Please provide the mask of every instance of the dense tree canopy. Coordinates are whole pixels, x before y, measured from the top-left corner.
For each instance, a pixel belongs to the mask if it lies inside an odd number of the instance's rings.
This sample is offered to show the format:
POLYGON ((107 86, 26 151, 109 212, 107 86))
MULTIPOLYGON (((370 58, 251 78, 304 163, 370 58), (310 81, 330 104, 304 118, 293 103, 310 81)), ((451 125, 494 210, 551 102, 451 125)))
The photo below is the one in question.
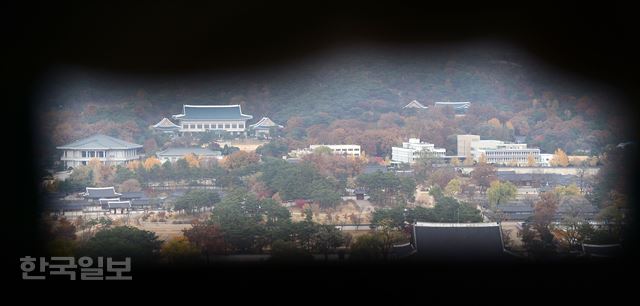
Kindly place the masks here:
POLYGON ((158 238, 155 233, 128 226, 120 226, 97 232, 89 241, 84 244, 78 252, 79 254, 93 257, 104 256, 118 257, 120 259, 127 257, 131 257, 133 261, 138 261, 142 263, 157 260, 162 243, 158 238))

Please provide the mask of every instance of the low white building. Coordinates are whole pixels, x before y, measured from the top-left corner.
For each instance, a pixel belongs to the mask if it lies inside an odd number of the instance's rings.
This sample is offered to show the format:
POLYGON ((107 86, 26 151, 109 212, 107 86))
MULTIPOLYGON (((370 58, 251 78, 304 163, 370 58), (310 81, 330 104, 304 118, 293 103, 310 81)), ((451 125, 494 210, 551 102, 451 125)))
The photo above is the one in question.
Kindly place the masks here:
POLYGON ((446 149, 442 148, 436 148, 434 144, 423 142, 421 142, 419 138, 412 138, 407 142, 403 142, 403 147, 392 147, 392 162, 399 163, 414 163, 416 159, 426 155, 429 156, 443 158, 446 153, 446 149))
POLYGON ((56 148, 63 151, 61 160, 64 164, 65 168, 74 168, 82 165, 86 165, 91 159, 96 159, 103 163, 110 165, 116 165, 125 164, 131 161, 140 159, 143 146, 138 144, 132 143, 109 136, 100 134, 96 134, 87 138, 81 139, 65 145, 56 148))
POLYGON ((528 165, 530 156, 532 156, 536 164, 540 164, 541 160, 540 155, 540 149, 536 148, 528 148, 526 143, 508 143, 498 140, 481 140, 478 135, 458 135, 457 139, 458 143, 459 153, 470 154, 477 163, 483 155, 486 159, 486 163, 505 165, 514 164, 520 166, 524 166, 528 165))
POLYGON ((541 153, 540 156, 540 161, 539 165, 543 167, 551 167, 550 162, 553 157, 553 154, 543 153, 541 153))
POLYGON ((310 145, 309 149, 312 151, 316 150, 318 148, 323 147, 327 147, 332 150, 333 155, 344 155, 357 157, 361 156, 361 149, 360 145, 310 145))
POLYGON ((325 147, 329 148, 334 155, 341 155, 346 156, 359 157, 363 155, 360 145, 311 145, 307 148, 293 150, 288 154, 290 157, 297 158, 301 157, 305 155, 312 154, 317 148, 325 147))

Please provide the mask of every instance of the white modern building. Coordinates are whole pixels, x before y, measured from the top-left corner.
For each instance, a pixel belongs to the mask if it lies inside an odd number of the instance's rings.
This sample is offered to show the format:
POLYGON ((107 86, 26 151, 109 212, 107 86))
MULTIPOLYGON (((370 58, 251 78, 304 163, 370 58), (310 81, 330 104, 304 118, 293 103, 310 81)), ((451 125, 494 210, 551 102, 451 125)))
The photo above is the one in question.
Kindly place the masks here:
POLYGON ((464 158, 472 156, 471 153, 471 143, 475 141, 480 141, 480 136, 478 135, 470 135, 466 134, 468 135, 457 135, 457 155, 460 157, 464 158))
POLYGON ((83 165, 87 165, 90 160, 96 159, 103 163, 110 165, 116 165, 125 164, 131 161, 140 159, 143 146, 138 144, 132 143, 109 136, 100 134, 96 134, 87 138, 82 139, 56 148, 63 151, 61 160, 64 164, 65 168, 74 168, 83 165))
POLYGON ((458 135, 457 139, 458 145, 458 156, 471 156, 477 163, 483 155, 487 163, 505 165, 513 165, 523 166, 529 164, 529 156, 533 157, 536 164, 540 164, 541 160, 539 148, 528 148, 526 143, 508 143, 498 140, 482 140, 479 135, 458 135))
POLYGON ((550 162, 552 159, 554 154, 542 153, 540 155, 540 161, 539 165, 543 167, 549 167, 551 166, 550 162))
POLYGON ((434 144, 423 142, 418 138, 410 138, 408 142, 403 142, 402 147, 392 147, 392 162, 399 163, 414 163, 416 159, 420 158, 422 156, 427 156, 443 158, 446 153, 446 149, 442 148, 436 148, 434 144))
POLYGON ((307 148, 293 150, 288 154, 290 157, 297 158, 301 157, 305 155, 312 154, 317 148, 325 147, 329 148, 334 155, 339 155, 355 157, 360 157, 365 153, 361 151, 360 145, 311 145, 307 148))
POLYGON ((358 157, 361 156, 361 149, 360 145, 310 145, 309 149, 312 151, 316 150, 318 148, 323 147, 327 147, 332 150, 333 155, 342 155, 358 157))
POLYGON ((210 131, 225 131, 235 135, 246 134, 247 128, 246 122, 254 117, 250 115, 243 114, 240 105, 183 105, 183 114, 173 115, 173 118, 179 121, 180 132, 185 133, 196 133, 210 131))

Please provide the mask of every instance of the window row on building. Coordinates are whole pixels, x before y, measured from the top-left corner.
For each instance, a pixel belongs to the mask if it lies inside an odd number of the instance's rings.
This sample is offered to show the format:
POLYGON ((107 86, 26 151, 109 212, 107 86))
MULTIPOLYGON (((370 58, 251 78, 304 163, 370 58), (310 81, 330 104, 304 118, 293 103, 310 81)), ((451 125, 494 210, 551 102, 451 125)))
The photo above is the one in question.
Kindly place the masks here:
POLYGON ((182 126, 183 130, 201 130, 203 129, 210 130, 221 129, 219 130, 226 129, 244 129, 246 124, 242 123, 237 124, 235 123, 226 123, 224 124, 220 123, 218 124, 183 124, 182 126))

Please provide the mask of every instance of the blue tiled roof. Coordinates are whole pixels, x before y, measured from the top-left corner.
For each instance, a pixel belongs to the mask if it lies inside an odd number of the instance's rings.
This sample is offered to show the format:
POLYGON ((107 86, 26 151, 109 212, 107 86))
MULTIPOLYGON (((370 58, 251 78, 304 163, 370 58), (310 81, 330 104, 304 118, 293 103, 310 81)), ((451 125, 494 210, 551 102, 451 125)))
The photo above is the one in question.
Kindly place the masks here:
POLYGON ((166 118, 164 118, 152 127, 159 129, 179 129, 180 127, 172 122, 168 119, 166 118))
POLYGON ((252 119, 254 116, 242 114, 240 105, 183 105, 183 114, 174 115, 173 118, 183 120, 245 120, 252 119))
POLYGON ((101 134, 97 134, 62 146, 56 147, 59 149, 77 149, 75 150, 84 149, 104 150, 111 149, 127 149, 142 148, 143 146, 138 144, 132 143, 119 139, 109 136, 101 134))

